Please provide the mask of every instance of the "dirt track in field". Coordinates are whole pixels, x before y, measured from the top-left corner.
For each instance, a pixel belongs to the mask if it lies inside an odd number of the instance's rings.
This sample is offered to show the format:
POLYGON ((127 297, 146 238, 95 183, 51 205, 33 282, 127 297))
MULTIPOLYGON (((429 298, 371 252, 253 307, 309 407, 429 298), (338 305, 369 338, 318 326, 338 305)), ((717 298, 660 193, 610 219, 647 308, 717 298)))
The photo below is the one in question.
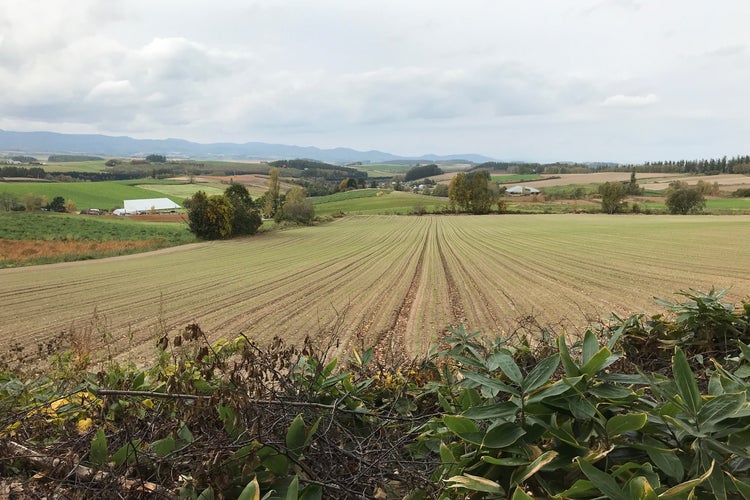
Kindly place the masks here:
POLYGON ((731 287, 729 301, 750 297, 750 216, 710 217, 571 215, 531 216, 499 216, 350 217, 322 226, 269 233, 246 239, 197 244, 149 253, 101 260, 0 270, 0 342, 8 348, 20 348, 22 357, 46 359, 58 335, 75 335, 119 358, 141 363, 153 359, 155 340, 165 333, 173 336, 188 324, 196 321, 212 340, 236 337, 240 332, 263 343, 277 335, 293 343, 309 335, 342 350, 376 346, 381 358, 414 355, 441 339, 447 327, 462 324, 492 336, 512 333, 531 315, 552 332, 577 331, 589 321, 609 315, 658 310, 651 297, 675 298, 671 293, 690 288, 731 287))

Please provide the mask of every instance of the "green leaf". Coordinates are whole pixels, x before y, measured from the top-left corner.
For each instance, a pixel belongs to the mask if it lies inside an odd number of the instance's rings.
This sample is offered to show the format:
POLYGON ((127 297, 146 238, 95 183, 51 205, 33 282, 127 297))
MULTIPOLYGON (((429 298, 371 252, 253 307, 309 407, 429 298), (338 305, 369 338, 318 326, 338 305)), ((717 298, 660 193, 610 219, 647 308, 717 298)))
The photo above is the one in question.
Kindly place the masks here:
POLYGON ((731 394, 725 394, 709 399, 703 404, 698 413, 697 418, 698 425, 702 430, 709 426, 714 426, 720 422, 729 418, 733 418, 735 413, 742 407, 745 402, 745 393, 733 393, 731 394))
POLYGON ((443 417, 443 421, 448 429, 462 439, 473 444, 481 445, 484 439, 484 435, 472 420, 461 416, 445 415, 443 417))
POLYGON ((518 396, 520 395, 518 390, 498 380, 490 378, 475 372, 461 370, 461 374, 468 380, 480 385, 490 396, 495 396, 499 393, 507 393, 518 396))
POLYGON ((475 406, 470 408, 461 414, 463 416, 475 420, 494 419, 501 419, 510 421, 514 421, 517 414, 520 410, 520 408, 516 403, 506 401, 484 406, 475 406))
POLYGON ((598 491, 589 480, 579 479, 569 488, 552 497, 553 498, 557 499, 584 498, 596 496, 595 493, 598 491))
POLYGON ((495 465, 507 467, 511 467, 526 466, 530 464, 529 460, 517 457, 511 457, 497 458, 485 455, 481 457, 482 461, 495 465))
POLYGON ((309 484, 302 489, 299 496, 299 500, 322 500, 323 496, 323 490, 321 485, 315 484, 309 484))
POLYGON ((501 371, 513 382, 520 387, 523 381, 523 375, 513 358, 513 357, 507 354, 499 353, 495 354, 496 361, 501 371))
POLYGON ((609 419, 606 424, 606 432, 610 437, 617 436, 629 431, 639 430, 644 427, 647 421, 647 417, 646 413, 636 413, 632 414, 616 415, 609 419))
POLYGON ((608 383, 603 383, 594 385, 588 389, 589 393, 597 397, 612 400, 621 400, 636 397, 636 393, 632 389, 608 383))
POLYGON ((218 405, 217 409, 219 417, 223 424, 225 432, 231 437, 234 438, 238 437, 239 433, 236 427, 236 414, 233 408, 229 406, 222 405, 218 405))
POLYGON ((448 488, 464 488, 473 491, 498 494, 504 494, 504 491, 498 483, 485 478, 468 474, 464 474, 460 476, 455 476, 447 479, 447 483, 454 483, 448 485, 448 488))
POLYGON ((659 498, 668 499, 674 499, 683 498, 686 494, 690 494, 695 488, 706 480, 712 473, 715 465, 715 461, 712 461, 710 468, 705 473, 698 477, 679 484, 665 491, 659 495, 659 498))
POLYGON ((443 422, 449 430, 458 435, 470 433, 475 433, 479 430, 476 424, 471 420, 463 416, 449 415, 443 415, 443 422))
POLYGON ((726 474, 730 477, 733 482, 735 487, 742 497, 746 500, 750 500, 750 485, 746 482, 740 480, 731 475, 730 473, 725 471, 726 474))
POLYGON ((563 334, 558 337, 557 343, 560 359, 567 376, 571 377, 575 377, 580 375, 579 367, 575 363, 570 355, 567 345, 565 341, 565 335, 563 334))
POLYGON ((257 478, 255 478, 248 483, 239 495, 238 500, 260 500, 260 487, 258 483, 257 478))
POLYGON ((514 443, 522 436, 526 434, 526 431, 521 427, 515 423, 504 423, 490 428, 485 435, 482 444, 483 447, 493 449, 504 448, 514 443))
POLYGON ((285 500, 298 500, 299 484, 299 478, 295 475, 289 485, 286 495, 285 500))
POLYGON ((288 459, 285 455, 273 453, 261 459, 261 465, 277 476, 283 476, 288 473, 290 464, 288 459))
POLYGON ((176 443, 174 438, 171 434, 165 438, 156 441, 151 444, 151 448, 154 453, 159 457, 164 457, 168 455, 173 452, 176 448, 176 443))
POLYGON ((120 467, 124 464, 130 464, 135 460, 137 451, 141 444, 141 439, 137 439, 126 443, 111 456, 111 461, 114 462, 116 467, 120 467))
POLYGON ((627 492, 627 497, 640 500, 657 500, 658 496, 646 477, 642 476, 637 476, 628 481, 626 487, 627 492))
POLYGON ((197 498, 196 500, 214 500, 215 498, 214 491, 212 487, 207 487, 207 488, 203 490, 197 498))
POLYGON ((528 465, 515 471, 514 472, 511 477, 511 485, 520 485, 532 476, 555 458, 559 454, 555 451, 551 450, 542 454, 528 465))
POLYGON ((592 377, 599 371, 604 368, 612 355, 611 351, 607 347, 603 347, 598 351, 581 367, 581 373, 592 377))
POLYGON ((511 500, 535 500, 533 499, 535 498, 528 494, 519 486, 515 490, 511 498, 511 500))
POLYGON ((673 357, 673 374, 678 391, 685 405, 693 416, 697 415, 702 403, 700 392, 697 383, 683 351, 678 346, 673 357))
POLYGON ((596 407, 587 399, 583 397, 570 397, 567 401, 570 410, 574 417, 580 420, 588 420, 594 417, 597 412, 596 407))
POLYGON ((107 462, 109 455, 106 436, 103 429, 98 428, 91 442, 90 449, 90 460, 92 464, 99 466, 107 462))
POLYGON ((628 500, 628 496, 622 491, 616 481, 607 473, 600 470, 578 456, 575 460, 584 474, 598 490, 604 494, 607 498, 617 500, 628 500))
POLYGON ((194 437, 187 425, 183 424, 179 429, 177 433, 178 438, 187 444, 193 443, 194 437))
POLYGON ((644 441, 648 444, 644 448, 653 464, 661 471, 665 473, 668 477, 675 481, 682 481, 684 474, 684 468, 679 458, 673 449, 668 449, 659 447, 659 443, 652 439, 648 439, 644 441))
POLYGON ((553 375, 559 365, 560 359, 559 355, 554 355, 539 361, 529 374, 526 377, 521 385, 523 391, 527 393, 535 390, 550 381, 551 376, 553 375))
POLYGON ((286 446, 294 457, 299 456, 304 446, 306 439, 305 424, 301 414, 300 414, 295 417, 292 423, 291 423, 286 435, 286 446))
POLYGON ((139 371, 135 377, 134 377, 131 385, 131 389, 134 390, 138 390, 143 386, 145 378, 145 372, 143 371, 139 371))
POLYGON ((445 443, 441 441, 440 444, 439 454, 440 452, 441 462, 445 465, 454 465, 457 461, 450 449, 445 443))
POLYGON ((585 332, 582 350, 582 360, 584 365, 590 361, 599 350, 600 346, 598 341, 595 336, 591 330, 588 330, 585 332))
POLYGON ((551 397, 560 395, 572 390, 575 385, 582 380, 582 376, 578 376, 580 377, 566 378, 559 380, 547 387, 542 388, 528 397, 527 404, 531 404, 541 402, 551 397))

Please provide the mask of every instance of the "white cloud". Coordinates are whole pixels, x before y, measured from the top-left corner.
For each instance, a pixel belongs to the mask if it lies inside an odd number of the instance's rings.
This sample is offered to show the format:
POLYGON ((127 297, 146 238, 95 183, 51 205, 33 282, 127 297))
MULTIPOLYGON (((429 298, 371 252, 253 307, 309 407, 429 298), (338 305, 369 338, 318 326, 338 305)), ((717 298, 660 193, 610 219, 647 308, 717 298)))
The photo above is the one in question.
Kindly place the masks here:
POLYGON ((728 0, 720 7, 697 0, 635 1, 631 0, 513 1, 382 0, 376 4, 338 0, 291 0, 150 2, 146 0, 79 1, 64 3, 51 0, 4 0, 0 5, 0 105, 3 129, 89 130, 146 137, 180 137, 201 141, 301 141, 318 146, 345 146, 401 152, 473 152, 533 160, 542 154, 567 159, 616 159, 647 158, 666 147, 682 158, 681 148, 703 147, 706 155, 740 152, 747 142, 733 139, 737 130, 746 130, 740 115, 750 108, 750 58, 743 19, 750 18, 750 4, 742 0, 728 0), (664 132, 675 122, 695 136, 708 122, 718 134, 685 144, 664 132), (654 129, 648 138, 640 133, 657 113, 665 129, 654 129), (600 135, 607 131, 631 139, 626 143, 600 135), (649 109, 648 115, 623 112, 629 109, 649 109), (595 146, 588 138, 592 132, 599 138, 595 146))
POLYGON ((127 99, 135 93, 135 90, 129 80, 120 80, 118 81, 105 81, 98 84, 89 92, 85 99, 85 100, 97 102, 104 104, 113 100, 120 101, 127 99))
POLYGON ((608 97, 601 103, 602 106, 607 107, 620 107, 624 108, 635 107, 642 107, 651 105, 657 103, 659 100, 655 94, 651 93, 646 95, 627 95, 619 94, 608 97))

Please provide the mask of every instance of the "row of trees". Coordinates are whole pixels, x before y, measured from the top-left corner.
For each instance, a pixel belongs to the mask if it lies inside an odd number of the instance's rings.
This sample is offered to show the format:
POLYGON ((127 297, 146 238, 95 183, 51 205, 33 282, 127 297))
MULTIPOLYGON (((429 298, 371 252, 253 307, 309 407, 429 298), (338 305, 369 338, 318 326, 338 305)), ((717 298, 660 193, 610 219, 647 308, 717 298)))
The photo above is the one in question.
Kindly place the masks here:
POLYGON ((428 165, 416 166, 409 169, 406 173, 403 180, 407 182, 428 177, 443 174, 443 170, 439 168, 437 164, 430 164, 428 165))
POLYGON ((734 173, 746 174, 750 173, 750 155, 728 157, 705 159, 669 161, 647 162, 640 165, 630 166, 635 168, 640 172, 650 172, 703 173, 707 174, 734 173))
POLYGON ((75 212, 78 208, 73 200, 66 200, 61 196, 56 196, 51 201, 44 195, 32 193, 28 193, 21 198, 12 193, 2 192, 0 195, 0 211, 25 211, 29 212, 38 211, 43 209, 54 212, 75 212))

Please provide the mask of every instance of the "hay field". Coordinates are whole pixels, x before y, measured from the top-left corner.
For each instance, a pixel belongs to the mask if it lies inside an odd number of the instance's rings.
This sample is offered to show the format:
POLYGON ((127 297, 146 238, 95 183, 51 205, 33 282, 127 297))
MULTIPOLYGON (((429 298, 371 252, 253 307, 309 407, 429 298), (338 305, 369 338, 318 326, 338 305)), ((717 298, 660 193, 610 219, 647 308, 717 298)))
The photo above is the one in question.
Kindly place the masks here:
POLYGON ((188 245, 146 254, 93 261, 0 270, 0 343, 20 347, 32 358, 52 338, 65 331, 104 340, 118 357, 135 361, 153 358, 155 341, 163 331, 174 332, 196 321, 212 340, 242 333, 261 342, 277 335, 294 342, 309 334, 326 340, 333 330, 341 338, 341 348, 374 344, 386 349, 422 352, 441 335, 447 325, 463 324, 491 335, 509 331, 526 315, 571 331, 585 325, 588 319, 640 311, 658 311, 651 297, 675 298, 672 293, 686 288, 732 287, 729 298, 734 301, 750 295, 750 217, 557 215, 515 216, 376 216, 348 217, 323 226, 274 232, 246 239, 188 245))

